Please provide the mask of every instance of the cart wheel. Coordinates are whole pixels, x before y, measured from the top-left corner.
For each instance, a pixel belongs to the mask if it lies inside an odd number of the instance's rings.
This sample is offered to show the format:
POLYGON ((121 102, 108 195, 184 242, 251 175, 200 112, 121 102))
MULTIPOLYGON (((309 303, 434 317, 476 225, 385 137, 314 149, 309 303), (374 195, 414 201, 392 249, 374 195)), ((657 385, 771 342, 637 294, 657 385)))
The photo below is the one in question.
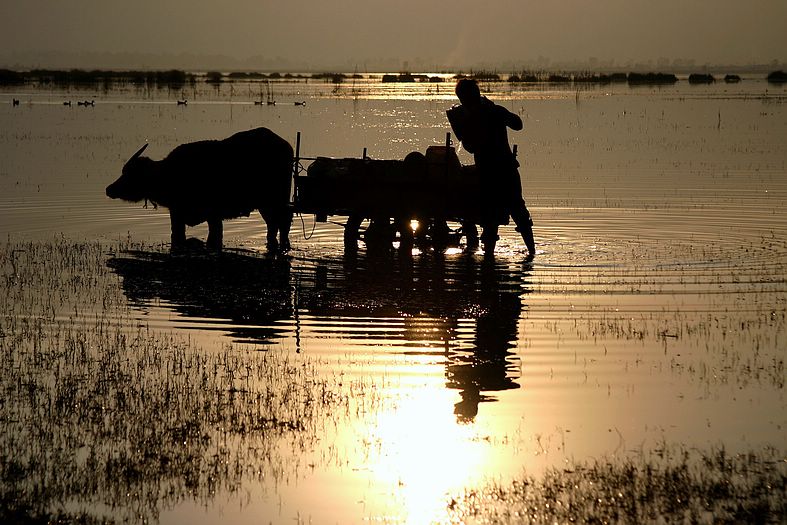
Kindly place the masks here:
POLYGON ((388 217, 382 216, 371 218, 369 226, 364 233, 362 237, 367 247, 374 249, 390 249, 392 245, 395 235, 394 226, 392 226, 388 217))

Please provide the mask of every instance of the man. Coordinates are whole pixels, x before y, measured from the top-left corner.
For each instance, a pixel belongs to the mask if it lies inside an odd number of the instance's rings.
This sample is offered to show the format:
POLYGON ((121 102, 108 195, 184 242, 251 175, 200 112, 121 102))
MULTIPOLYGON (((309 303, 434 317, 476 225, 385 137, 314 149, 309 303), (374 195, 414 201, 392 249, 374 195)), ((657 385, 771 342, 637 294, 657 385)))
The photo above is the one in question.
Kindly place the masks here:
MULTIPOLYGON (((507 220, 508 214, 512 217, 528 249, 530 255, 534 256, 536 252, 532 228, 532 220, 522 195, 521 181, 518 170, 519 164, 512 152, 508 142, 507 127, 517 132, 524 127, 519 116, 481 96, 477 83, 471 79, 460 79, 456 86, 456 94, 462 104, 450 109, 447 114, 455 135, 462 143, 466 150, 474 155, 476 166, 480 172, 482 184, 481 199, 485 212, 482 221, 483 232, 481 238, 485 253, 492 253, 498 238, 498 225, 507 220)), ((467 237, 472 238, 472 230, 467 237)))

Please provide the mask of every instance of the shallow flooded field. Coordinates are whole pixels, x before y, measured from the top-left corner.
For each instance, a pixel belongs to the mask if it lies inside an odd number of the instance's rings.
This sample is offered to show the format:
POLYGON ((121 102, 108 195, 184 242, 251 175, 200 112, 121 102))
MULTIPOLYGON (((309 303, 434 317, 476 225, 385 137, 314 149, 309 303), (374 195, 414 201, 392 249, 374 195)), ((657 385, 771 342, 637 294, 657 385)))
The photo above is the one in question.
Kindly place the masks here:
MULTIPOLYGON (((503 228, 494 259, 466 250, 344 253, 340 222, 315 223, 312 216, 295 217, 289 256, 265 254, 265 226, 258 216, 225 223, 225 252, 170 255, 167 211, 109 200, 103 193, 129 156, 148 140, 148 155, 160 159, 178 144, 265 125, 294 143, 300 130, 303 156, 361 156, 396 159, 445 141, 452 86, 292 83, 271 85, 276 106, 259 105, 261 84, 203 85, 177 92, 119 89, 103 92, 34 88, 0 91, 0 331, 3 433, 0 437, 0 496, 10 516, 60 516, 169 523, 518 522, 580 519, 784 521, 786 493, 784 365, 787 317, 787 89, 748 77, 741 84, 652 88, 614 85, 581 90, 542 85, 527 90, 490 83, 488 96, 523 116, 526 130, 509 136, 518 145, 525 196, 534 218, 538 255, 532 259, 511 225, 503 228), (94 100, 95 107, 78 107, 76 100, 94 100)), ((186 231, 205 240, 206 226, 186 231)))

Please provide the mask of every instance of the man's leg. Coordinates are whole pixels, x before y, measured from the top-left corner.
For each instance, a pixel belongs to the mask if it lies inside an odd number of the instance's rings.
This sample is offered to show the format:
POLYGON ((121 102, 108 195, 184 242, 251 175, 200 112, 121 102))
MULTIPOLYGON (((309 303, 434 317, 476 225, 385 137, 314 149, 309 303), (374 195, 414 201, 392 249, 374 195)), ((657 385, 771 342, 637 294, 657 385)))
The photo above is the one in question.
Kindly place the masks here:
POLYGON ((518 170, 513 170, 511 177, 508 195, 510 199, 509 206, 510 214, 516 225, 516 230, 521 234, 530 254, 535 256, 536 250, 533 232, 533 222, 522 195, 521 181, 518 170))
POLYGON ((483 246, 484 254, 487 255, 492 255, 494 251, 498 238, 498 224, 494 221, 489 221, 482 225, 483 230, 480 238, 483 246))

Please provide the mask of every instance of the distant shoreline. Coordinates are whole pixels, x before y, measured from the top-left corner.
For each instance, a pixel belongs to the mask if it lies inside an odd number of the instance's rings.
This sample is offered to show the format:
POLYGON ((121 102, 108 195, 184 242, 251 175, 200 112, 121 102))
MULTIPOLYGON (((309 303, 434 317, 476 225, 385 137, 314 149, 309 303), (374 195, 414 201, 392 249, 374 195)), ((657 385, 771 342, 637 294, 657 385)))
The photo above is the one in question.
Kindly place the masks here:
POLYGON ((716 82, 734 83, 753 77, 775 83, 787 83, 787 73, 780 70, 767 73, 751 71, 743 76, 731 71, 693 72, 679 76, 675 73, 653 72, 607 72, 528 70, 506 74, 481 70, 465 72, 417 73, 406 72, 392 73, 383 72, 366 74, 334 72, 311 73, 240 71, 224 72, 220 71, 194 72, 175 69, 167 70, 128 70, 38 69, 22 70, 0 69, 0 86, 33 84, 62 86, 111 85, 126 85, 179 87, 200 82, 216 83, 247 81, 308 81, 315 80, 338 84, 348 80, 380 81, 384 83, 396 83, 425 82, 436 83, 463 78, 472 78, 482 82, 573 84, 594 84, 627 83, 631 85, 668 85, 683 80, 693 84, 704 84, 716 82))

